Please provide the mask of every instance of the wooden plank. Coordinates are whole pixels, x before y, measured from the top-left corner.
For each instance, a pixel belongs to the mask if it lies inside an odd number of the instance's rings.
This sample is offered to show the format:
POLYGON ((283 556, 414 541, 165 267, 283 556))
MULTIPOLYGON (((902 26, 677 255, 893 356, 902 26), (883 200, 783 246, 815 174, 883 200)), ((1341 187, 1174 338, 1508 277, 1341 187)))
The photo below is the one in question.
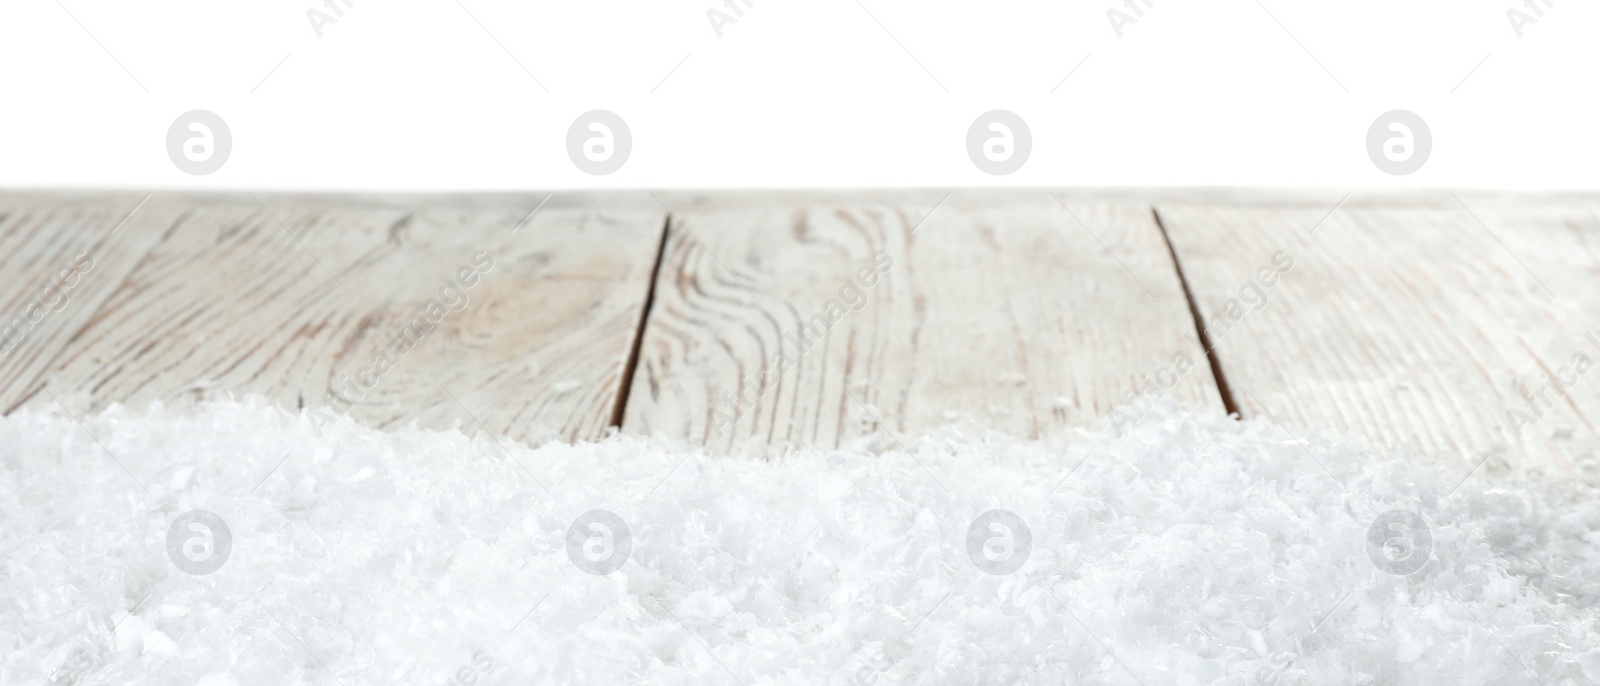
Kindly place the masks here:
POLYGON ((1407 448, 1426 454, 1450 453, 1474 462, 1483 454, 1534 458, 1538 463, 1571 469, 1575 460, 1596 454, 1600 404, 1600 372, 1563 374, 1576 383, 1564 397, 1547 389, 1531 411, 1529 396, 1540 394, 1546 375, 1573 363, 1578 353, 1600 361, 1600 350, 1585 332, 1600 332, 1600 216, 1595 205, 1547 205, 1445 196, 1443 201, 1382 206, 1350 202, 1329 216, 1337 196, 1318 207, 1163 205, 1157 207, 1212 337, 1226 379, 1245 417, 1271 415, 1298 430, 1325 429, 1352 434, 1381 452, 1407 448), (1294 265, 1269 289, 1254 274, 1281 249, 1294 265), (1513 408, 1533 419, 1532 425, 1507 417, 1513 408), (1230 298, 1240 302, 1236 324, 1228 309, 1230 298), (1249 291, 1252 280, 1264 299, 1249 291))
POLYGON ((40 389, 39 381, 69 339, 93 316, 103 301, 119 287, 162 230, 176 217, 171 207, 146 202, 146 195, 129 193, 55 194, 0 192, 0 311, 5 317, 0 323, 0 411, 8 413, 40 389))
POLYGON ((1103 427, 1106 415, 1147 377, 1186 353, 1197 366, 1173 378, 1172 395, 1188 407, 1221 412, 1220 397, 1193 336, 1193 321, 1163 237, 1147 207, 1073 203, 1071 211, 1042 192, 999 204, 969 203, 956 196, 929 215, 941 196, 925 194, 921 203, 876 204, 870 194, 833 204, 759 202, 719 204, 713 197, 679 207, 669 239, 623 425, 625 432, 678 438, 722 452, 750 452, 786 446, 835 447, 874 435, 880 444, 954 423, 1029 438, 1055 434, 1068 427, 1103 427), (876 430, 880 423, 892 431, 888 439, 876 430))
POLYGON ((198 198, 60 357, 49 378, 49 390, 78 410, 96 410, 115 402, 184 404, 218 396, 260 394, 291 410, 302 405, 340 410, 368 423, 390 427, 416 421, 424 427, 477 426, 525 441, 598 439, 609 429, 666 221, 660 207, 603 209, 552 201, 517 228, 544 196, 531 194, 494 203, 365 202, 346 196, 231 196, 198 198))

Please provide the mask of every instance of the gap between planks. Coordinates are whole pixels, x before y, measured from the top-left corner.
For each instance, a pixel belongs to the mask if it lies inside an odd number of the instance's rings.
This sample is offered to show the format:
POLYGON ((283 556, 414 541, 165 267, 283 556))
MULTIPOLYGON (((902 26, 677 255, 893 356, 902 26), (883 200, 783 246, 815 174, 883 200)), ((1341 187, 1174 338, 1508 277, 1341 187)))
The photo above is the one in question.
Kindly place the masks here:
POLYGON ((1149 209, 1156 224, 1160 229, 1167 246, 1179 282, 1182 287, 1190 310, 1198 341, 1203 347, 1204 354, 1212 371, 1213 379, 1226 412, 1231 416, 1239 416, 1239 407, 1228 384, 1221 360, 1215 349, 1215 343, 1211 340, 1204 323, 1204 317, 1194 295, 1193 289, 1185 274, 1181 260, 1172 244, 1172 240, 1159 211, 1153 207, 1149 209))
POLYGON ((620 431, 626 408, 630 395, 635 371, 639 362, 644 336, 654 304, 657 285, 665 256, 671 227, 672 216, 669 212, 664 219, 655 259, 641 312, 628 356, 621 377, 621 383, 612 415, 610 426, 620 431))
MULTIPOLYGON (((1025 438, 1103 423, 1138 383, 1138 372, 1156 370, 1175 350, 1202 347, 1169 244, 1148 203, 1073 203, 1077 213, 1038 194, 1001 203, 982 196, 923 215, 934 203, 887 202, 876 193, 856 193, 821 201, 800 197, 699 198, 697 205, 672 211, 666 248, 659 259, 653 302, 628 372, 633 378, 621 421, 623 432, 687 440, 724 454, 786 446, 836 447, 866 436, 849 420, 858 412, 895 433, 923 433, 954 419, 1025 438), (786 344, 780 335, 804 329, 804 318, 830 295, 819 285, 843 283, 846 257, 868 259, 872 249, 888 250, 899 265, 895 279, 871 294, 872 312, 840 321, 811 354, 797 353, 795 374, 784 374, 749 413, 734 417, 733 434, 711 437, 710 418, 729 391, 786 344), (912 242, 910 233, 923 219, 939 238, 912 242), (996 326, 1009 327, 1016 345, 995 341, 996 326), (689 241, 672 224, 696 224, 689 241), (983 266, 1002 270, 989 278, 973 270, 983 266)), ((1227 411, 1228 401, 1212 384, 1213 361, 1183 375, 1172 393, 1181 405, 1227 411)))
MULTIPOLYGON (((1185 274, 1180 260, 1158 210, 1153 206, 1146 206, 1165 244, 1166 251, 1172 260, 1174 274, 1184 294, 1196 340, 1201 346, 1214 380, 1218 398, 1227 414, 1238 417, 1239 407, 1226 381, 1227 377, 1221 360, 1206 333, 1201 312, 1185 274)), ((662 272, 672 231, 673 214, 666 217, 646 298, 623 373, 622 382, 610 426, 620 431, 623 425, 637 369, 642 360, 641 351, 650 325, 662 272)), ((798 199, 779 198, 773 202, 773 206, 800 207, 806 204, 798 199)), ((864 205, 875 196, 864 194, 856 200, 864 205)), ((697 249, 708 250, 706 246, 697 243, 697 249)))
MULTIPOLYGON (((0 405, 46 406, 58 395, 65 410, 80 416, 114 403, 139 404, 153 400, 182 405, 228 393, 262 395, 290 411, 324 404, 328 382, 384 349, 379 333, 399 330, 439 284, 418 274, 453 274, 475 248, 500 259, 471 293, 471 306, 450 315, 373 392, 372 400, 347 409, 354 417, 383 428, 412 418, 436 429, 463 422, 518 440, 541 441, 553 426, 564 441, 597 440, 609 429, 620 404, 614 395, 644 315, 641 310, 660 252, 661 210, 641 202, 554 202, 514 241, 504 231, 529 215, 522 197, 265 196, 275 218, 248 194, 158 194, 115 234, 119 242, 98 264, 73 294, 73 304, 29 335, 37 342, 19 381, 4 386, 0 405), (321 298, 314 291, 331 286, 320 262, 367 299, 321 298), (392 229, 396 216, 410 217, 401 236, 392 229), (229 345, 245 336, 268 343, 229 345), (152 244, 126 245, 133 238, 149 239, 152 244), (169 316, 152 320, 153 307, 169 316)), ((136 201, 116 195, 72 196, 0 193, 4 205, 36 208, 57 225, 66 220, 80 230, 10 233, 17 241, 42 236, 78 237, 77 242, 11 269, 26 288, 46 279, 27 268, 30 263, 52 264, 92 243, 136 201)), ((13 368, 24 361, 14 355, 4 361, 13 368)))
MULTIPOLYGON (((632 329, 633 338, 623 360, 620 385, 607 418, 607 428, 620 431, 627 416, 637 369, 644 361, 642 352, 646 336, 652 326, 659 286, 666 266, 672 233, 673 216, 669 213, 663 219, 643 304, 632 329)), ((137 270, 170 235, 172 229, 184 216, 227 197, 191 198, 179 194, 174 197, 152 199, 156 201, 142 212, 161 216, 141 218, 148 222, 167 224, 159 240, 144 244, 122 256, 132 265, 101 286, 107 296, 125 289, 137 270), (176 218, 163 215, 177 213, 176 218)), ((1199 311, 1178 255, 1156 208, 1141 203, 1135 205, 1153 218, 1184 296, 1193 320, 1184 324, 1184 328, 1191 327, 1203 347, 1223 405, 1229 413, 1235 412, 1237 407, 1227 388, 1221 364, 1199 323, 1199 311)), ((92 302, 90 312, 62 325, 71 329, 65 340, 68 344, 75 341, 105 316, 108 302, 92 302)), ((47 376, 42 375, 22 389, 29 395, 6 408, 8 412, 23 404, 48 386, 47 376)), ((794 198, 771 196, 763 205, 779 209, 795 208, 813 204, 794 198)), ((868 192, 840 199, 840 205, 870 206, 878 203, 878 195, 868 192)), ((67 350, 66 346, 54 348, 43 361, 43 370, 53 369, 67 350)), ((307 406, 305 391, 295 392, 292 404, 299 410, 307 406)), ((347 198, 348 205, 363 206, 370 204, 359 198, 347 198)), ((338 206, 337 198, 322 197, 320 204, 338 206)), ((94 198, 80 201, 85 204, 105 203, 106 199, 94 198)), ((428 203, 400 203, 414 208, 428 203)), ((609 203, 595 202, 597 211, 609 203)), ((103 248, 104 244, 97 242, 93 249, 103 248)), ((457 204, 445 202, 442 208, 457 204)), ((460 205, 469 206, 477 203, 465 202, 460 205)), ((710 249, 699 244, 698 249, 710 249)))

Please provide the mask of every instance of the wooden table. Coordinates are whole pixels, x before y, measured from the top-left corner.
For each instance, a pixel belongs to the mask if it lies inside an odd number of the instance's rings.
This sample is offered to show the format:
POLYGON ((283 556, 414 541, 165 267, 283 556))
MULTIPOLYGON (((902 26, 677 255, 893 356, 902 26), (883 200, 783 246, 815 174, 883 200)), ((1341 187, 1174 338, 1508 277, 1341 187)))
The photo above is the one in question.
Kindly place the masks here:
POLYGON ((903 442, 950 425, 1036 439, 1116 426, 1141 411, 1135 394, 1161 389, 1190 410, 1277 421, 1299 437, 1328 431, 1348 435, 1377 451, 1513 459, 1572 471, 1594 463, 1600 444, 1600 372, 1589 368, 1600 356, 1600 195, 1548 193, 1021 190, 323 195, 3 191, 0 197, 0 312, 10 313, 0 343, 0 410, 59 407, 78 415, 121 404, 183 406, 207 399, 257 393, 286 408, 345 413, 375 425, 482 430, 524 441, 600 439, 610 431, 665 436, 728 455, 903 442))

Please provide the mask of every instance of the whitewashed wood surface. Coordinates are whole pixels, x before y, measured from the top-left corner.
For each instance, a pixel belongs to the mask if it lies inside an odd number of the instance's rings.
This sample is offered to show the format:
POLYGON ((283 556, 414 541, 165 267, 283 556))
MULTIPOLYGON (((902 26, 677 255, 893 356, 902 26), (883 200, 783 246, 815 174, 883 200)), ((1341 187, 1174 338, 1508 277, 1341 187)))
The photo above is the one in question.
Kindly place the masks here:
POLYGON ((88 323, 181 209, 160 202, 150 203, 144 193, 49 194, 0 192, 0 313, 5 317, 0 326, 0 412, 8 412, 37 395, 42 403, 52 403, 47 394, 41 394, 42 378, 75 333, 88 323))
POLYGON ((1106 425, 1143 378, 1170 378, 1180 404, 1219 413, 1227 404, 1302 432, 1341 432, 1380 450, 1408 449, 1496 467, 1512 459, 1559 469, 1586 468, 1600 457, 1600 371, 1576 372, 1580 355, 1600 361, 1600 198, 1584 194, 1117 189, 1061 190, 966 190, 659 192, 311 195, 0 191, 0 308, 13 320, 82 254, 93 260, 57 310, 42 312, 0 359, 0 409, 63 407, 78 415, 121 403, 137 407, 257 393, 286 408, 346 409, 354 418, 384 426, 459 427, 527 441, 595 439, 612 430, 671 437, 721 453, 761 453, 793 446, 891 445, 946 426, 1032 438, 1106 425), (401 357, 392 340, 479 251, 495 260, 459 311, 451 311, 401 357), (810 318, 831 313, 838 319, 766 392, 726 402, 741 378, 759 386, 762 370, 810 318), (347 408, 327 393, 368 369, 386 348, 396 351, 393 368, 347 408), (1197 334, 1182 279, 1208 329, 1224 384, 1218 384, 1194 340, 1197 334), (1192 360, 1184 374, 1160 376, 1179 354, 1192 360), (865 266, 877 281, 868 287, 856 272, 865 266), (718 434, 718 418, 737 416, 718 434))
POLYGON ((1596 457, 1600 403, 1600 370, 1578 374, 1579 356, 1600 359, 1600 204, 1509 203, 1442 194, 1426 203, 1348 203, 1334 211, 1339 195, 1314 205, 1288 207, 1164 204, 1157 207, 1207 323, 1223 333, 1212 337, 1226 380, 1244 416, 1280 420, 1297 432, 1328 431, 1352 435, 1379 451, 1409 450, 1450 459, 1491 469, 1513 460, 1568 470, 1596 457), (1260 285, 1262 306, 1249 290, 1257 269, 1281 249, 1295 264, 1271 289, 1260 285), (1227 314, 1230 298, 1246 304, 1236 324, 1227 314), (1542 392, 1547 375, 1559 375, 1556 385, 1542 392))
POLYGON ((78 412, 97 410, 115 402, 141 406, 157 400, 170 405, 229 395, 260 394, 289 409, 323 406, 381 426, 479 427, 518 439, 597 439, 610 427, 664 226, 663 211, 550 206, 530 215, 543 194, 492 207, 364 204, 334 199, 289 199, 230 195, 194 202, 152 247, 86 326, 66 344, 46 376, 47 390, 78 412), (328 396, 329 389, 349 389, 348 381, 373 382, 372 388, 345 390, 342 400, 328 396), (419 315, 434 327, 425 334, 405 332, 419 315), (465 304, 430 313, 428 302, 463 303, 455 293, 466 294, 465 304), (400 347, 396 335, 416 342, 400 347))
POLYGON ((881 434, 901 442, 951 424, 995 431, 1035 439, 1071 427, 1101 428, 1112 409, 1147 376, 1186 354, 1195 367, 1174 377, 1171 393, 1190 408, 1220 412, 1223 407, 1200 348, 1190 340, 1193 323, 1164 238, 1144 206, 1069 202, 1040 191, 1030 199, 987 205, 929 193, 922 202, 722 205, 714 201, 677 207, 623 427, 627 432, 666 436, 733 453, 796 446, 833 447, 881 434), (821 337, 795 338, 805 331, 824 332, 811 318, 828 315, 833 302, 843 304, 821 337), (862 269, 875 274, 871 286, 855 278, 862 269), (843 292, 853 284, 860 297, 843 292))

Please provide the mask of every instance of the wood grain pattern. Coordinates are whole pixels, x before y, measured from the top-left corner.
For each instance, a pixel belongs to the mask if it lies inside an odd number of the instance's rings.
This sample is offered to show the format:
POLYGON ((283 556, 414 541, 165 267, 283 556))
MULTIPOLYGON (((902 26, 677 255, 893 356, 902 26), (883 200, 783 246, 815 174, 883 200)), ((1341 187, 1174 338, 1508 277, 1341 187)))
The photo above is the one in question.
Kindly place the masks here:
POLYGON ((0 192, 0 296, 0 399, 0 412, 8 412, 40 390, 40 379, 72 335, 91 319, 103 301, 121 285, 164 227, 175 218, 176 209, 160 202, 148 203, 144 194, 49 195, 33 193, 0 192))
MULTIPOLYGON (((627 432, 675 437, 723 452, 904 440, 948 424, 1028 437, 1105 424, 1107 415, 1182 353, 1197 363, 1170 390, 1186 406, 1219 412, 1218 387, 1190 339, 1194 329, 1173 262, 1144 198, 1154 198, 1242 414, 1278 418, 1296 430, 1350 431, 1381 451, 1407 447, 1426 453, 1518 455, 1563 468, 1600 461, 1600 371, 1576 369, 1600 352, 1600 198, 1581 194, 1357 194, 1329 215, 1340 194, 1135 190, 1074 193, 1070 212, 1044 191, 961 191, 929 216, 943 194, 923 191, 661 193, 681 221, 670 232, 623 419, 627 432), (780 351, 796 360, 765 392, 753 391, 780 351), (1287 272, 1273 266, 1277 251, 1294 261, 1287 272)), ((57 311, 40 311, 0 356, 0 411, 62 402, 72 411, 259 393, 286 407, 340 407, 330 389, 349 395, 349 414, 379 426, 477 427, 528 441, 594 439, 609 431, 640 324, 667 214, 643 192, 556 195, 515 234, 510 233, 545 194, 260 196, 157 193, 111 234, 144 193, 0 192, 0 311, 19 314, 83 254, 94 260, 57 311), (405 332, 429 304, 459 291, 468 299, 427 332, 405 332), (478 285, 440 292, 481 250, 495 261, 478 285), (386 349, 394 366, 364 393, 344 381, 371 377, 386 349)))
POLYGON ((1375 206, 1352 202, 1328 216, 1337 196, 1316 207, 1161 205, 1157 207, 1206 322, 1228 324, 1227 301, 1256 302, 1247 285, 1276 250, 1293 256, 1294 267, 1269 289, 1256 282, 1265 299, 1213 342, 1228 381, 1245 417, 1272 415, 1297 431, 1326 429, 1352 433, 1382 452, 1403 448, 1476 462, 1484 455, 1534 459, 1533 463, 1569 470, 1599 447, 1600 372, 1560 371, 1580 354, 1600 361, 1600 213, 1597 206, 1459 199, 1446 195, 1427 204, 1375 206), (1564 394, 1543 388, 1547 374, 1558 374, 1574 383, 1564 394), (1533 421, 1507 418, 1513 408, 1533 421))
POLYGON ((866 200, 837 204, 718 203, 713 199, 681 207, 671 231, 623 425, 625 432, 680 438, 722 452, 746 452, 785 446, 834 447, 877 435, 880 422, 896 437, 922 434, 948 424, 975 426, 1025 438, 1049 435, 1067 427, 1099 427, 1130 390, 1184 352, 1198 356, 1198 366, 1175 380, 1171 393, 1187 406, 1221 412, 1220 396, 1192 338, 1194 325, 1164 240, 1147 207, 1073 203, 1071 211, 1042 191, 1027 201, 969 203, 956 196, 932 214, 938 194, 916 204, 876 205, 866 200), (878 274, 863 283, 862 270, 878 274), (743 382, 745 399, 734 396, 743 382))
POLYGON ((478 204, 362 202, 360 198, 231 196, 196 198, 82 332, 67 345, 49 374, 49 390, 77 411, 153 401, 179 405, 217 396, 261 394, 286 407, 328 407, 385 428, 415 422, 427 427, 476 426, 526 441, 597 439, 608 430, 652 272, 666 215, 657 209, 600 209, 552 202, 511 233, 540 201, 539 195, 478 204))

